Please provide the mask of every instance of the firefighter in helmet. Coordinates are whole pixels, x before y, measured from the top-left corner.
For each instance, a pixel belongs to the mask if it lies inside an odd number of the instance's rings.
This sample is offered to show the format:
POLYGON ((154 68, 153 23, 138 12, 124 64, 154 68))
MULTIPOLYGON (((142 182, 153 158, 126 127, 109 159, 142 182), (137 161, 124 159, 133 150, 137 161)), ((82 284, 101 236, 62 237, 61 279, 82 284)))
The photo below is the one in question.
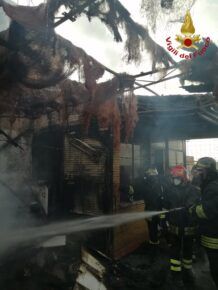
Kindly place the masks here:
POLYGON ((216 161, 212 158, 208 157, 204 157, 199 159, 195 167, 195 171, 198 171, 198 175, 195 176, 195 182, 198 183, 201 189, 201 201, 197 204, 191 207, 190 207, 189 211, 193 217, 199 222, 200 228, 201 239, 201 243, 206 250, 210 266, 211 275, 218 289, 218 174, 216 168, 216 161))
MULTIPOLYGON (((156 167, 150 167, 145 171, 144 184, 144 192, 145 210, 149 210, 162 211, 164 206, 165 194, 165 186, 161 180, 160 179, 156 167)), ((157 253, 157 245, 159 245, 159 235, 158 226, 162 226, 162 227, 164 231, 163 224, 164 226, 165 215, 159 215, 161 216, 156 216, 149 219, 147 221, 149 233, 149 238, 150 238, 149 242, 153 251, 151 251, 151 254, 154 259, 155 256, 156 251, 157 253)))
POLYGON ((173 289, 183 289, 185 283, 194 283, 194 276, 192 270, 193 241, 196 231, 196 227, 192 218, 189 214, 187 209, 194 204, 199 201, 200 195, 200 191, 189 182, 186 168, 182 165, 178 165, 170 169, 171 187, 168 193, 169 207, 172 209, 177 209, 182 208, 179 210, 171 211, 168 218, 169 220, 169 229, 171 236, 170 263, 171 280, 173 289))

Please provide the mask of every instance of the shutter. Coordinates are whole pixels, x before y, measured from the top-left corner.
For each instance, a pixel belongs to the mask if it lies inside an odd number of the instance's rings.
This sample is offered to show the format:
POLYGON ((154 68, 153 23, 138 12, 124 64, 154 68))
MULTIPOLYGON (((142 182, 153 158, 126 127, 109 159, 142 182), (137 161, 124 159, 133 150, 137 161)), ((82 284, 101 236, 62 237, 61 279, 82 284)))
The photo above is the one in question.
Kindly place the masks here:
POLYGON ((66 134, 64 140, 64 179, 65 183, 72 185, 70 194, 72 194, 73 206, 73 210, 75 213, 79 213, 95 215, 103 213, 103 196, 105 180, 105 165, 106 157, 104 149, 101 143, 97 140, 92 138, 80 139, 76 139, 66 134))

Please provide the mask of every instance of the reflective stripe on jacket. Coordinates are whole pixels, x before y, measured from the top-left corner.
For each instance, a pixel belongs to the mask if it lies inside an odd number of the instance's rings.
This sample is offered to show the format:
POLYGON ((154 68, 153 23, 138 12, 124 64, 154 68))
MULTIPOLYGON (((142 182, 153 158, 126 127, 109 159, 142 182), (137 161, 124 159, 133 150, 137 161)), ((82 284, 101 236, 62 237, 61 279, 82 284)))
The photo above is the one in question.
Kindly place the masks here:
POLYGON ((210 243, 215 240, 218 239, 218 176, 216 179, 209 182, 204 186, 202 194, 201 203, 195 207, 195 214, 199 221, 200 227, 200 231, 202 235, 202 237, 207 237, 203 239, 202 240, 205 246, 208 246, 208 242, 210 243), (212 240, 207 240, 210 239, 212 240))
POLYGON ((218 251, 218 238, 213 238, 202 235, 201 238, 201 242, 202 246, 203 246, 210 249, 217 249, 218 251))
POLYGON ((217 249, 218 251, 218 175, 214 173, 214 176, 210 177, 210 179, 204 184, 202 194, 201 203, 195 207, 195 214, 199 221, 200 226, 201 240, 201 244, 205 247, 211 249, 217 249))

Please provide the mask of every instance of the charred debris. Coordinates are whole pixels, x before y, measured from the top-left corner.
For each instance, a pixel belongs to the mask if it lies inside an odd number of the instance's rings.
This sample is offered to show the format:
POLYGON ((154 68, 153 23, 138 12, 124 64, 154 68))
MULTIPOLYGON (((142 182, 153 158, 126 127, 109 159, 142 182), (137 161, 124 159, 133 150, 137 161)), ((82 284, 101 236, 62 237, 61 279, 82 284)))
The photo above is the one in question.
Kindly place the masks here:
MULTIPOLYGON (((134 180, 140 158, 149 163, 150 157, 143 153, 140 157, 137 149, 145 142, 150 147, 150 140, 165 140, 202 136, 217 136, 218 119, 216 74, 217 60, 217 47, 213 43, 203 62, 176 63, 166 51, 152 39, 147 28, 133 20, 129 11, 117 0, 90 1, 86 0, 48 0, 36 7, 12 5, 0 0, 0 6, 11 21, 8 29, 0 32, 0 101, 1 171, 0 186, 8 204, 12 205, 11 200, 17 199, 13 207, 2 218, 11 222, 6 225, 11 228, 37 226, 54 221, 112 213, 139 212, 144 210, 144 205, 139 196, 132 204, 122 201, 119 191, 121 175, 121 162, 129 162, 127 166, 134 180), (83 50, 56 33, 55 28, 68 20, 74 22, 83 14, 90 20, 98 18, 112 33, 116 42, 125 41, 125 54, 127 62, 139 62, 143 53, 149 53, 152 59, 152 67, 137 75, 115 72, 90 56, 83 50), (157 83, 169 80, 176 77, 180 78, 182 86, 189 92, 196 93, 190 96, 159 96, 151 87, 157 83), (158 81, 146 84, 142 81, 145 76, 157 73, 161 75, 158 81), (136 97, 137 88, 143 88, 155 97, 136 97), (171 119, 181 124, 184 120, 184 127, 180 132, 176 132, 171 119), (74 71, 80 75, 80 81, 74 81, 69 78, 74 71), (107 71, 112 75, 110 80, 101 82, 101 78, 107 71), (131 160, 121 153, 121 148, 133 156, 131 160), (171 77, 167 75, 176 69, 179 73, 171 77), (60 7, 65 7, 66 11, 60 15, 59 11, 60 7), (29 209, 35 214, 30 218, 29 209), (122 29, 127 36, 123 40, 122 29), (186 85, 185 81, 190 81, 192 85, 186 85), (169 131, 162 129, 170 125, 169 131), (141 51, 142 43, 145 50, 141 51)), ((0 267, 1 277, 0 285, 4 290, 29 289, 51 290, 58 289, 143 289, 151 282, 143 278, 158 274, 163 284, 166 275, 165 270, 167 261, 164 250, 162 262, 154 270, 147 259, 147 251, 138 252, 128 261, 117 260, 138 248, 147 238, 146 222, 141 220, 120 227, 87 234, 60 236, 48 241, 41 240, 33 245, 22 245, 18 248, 13 245, 0 245, 3 250, 0 267), (140 264, 138 258, 144 253, 144 263, 140 264)), ((183 2, 178 0, 160 0, 158 9, 170 12, 183 2)), ((148 17, 149 1, 143 0, 142 6, 148 17)), ((189 1, 189 9, 195 1, 189 1)))

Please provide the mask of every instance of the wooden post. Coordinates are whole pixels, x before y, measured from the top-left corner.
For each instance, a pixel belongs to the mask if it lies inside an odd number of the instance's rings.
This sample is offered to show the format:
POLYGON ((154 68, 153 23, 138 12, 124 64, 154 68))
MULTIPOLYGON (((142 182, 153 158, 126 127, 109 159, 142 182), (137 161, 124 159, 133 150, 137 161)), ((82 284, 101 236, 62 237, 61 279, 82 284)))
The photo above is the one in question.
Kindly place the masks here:
POLYGON ((164 170, 165 168, 165 174, 166 172, 166 171, 169 167, 169 141, 167 138, 165 141, 165 166, 164 170))
POLYGON ((183 145, 183 161, 185 168, 187 166, 186 155, 186 141, 185 140, 181 141, 183 142, 182 147, 183 145))
POLYGON ((133 140, 131 146, 132 144, 132 172, 131 176, 132 174, 131 179, 132 184, 134 182, 135 174, 135 162, 134 157, 135 159, 134 150, 134 145, 133 140))
POLYGON ((119 144, 115 144, 117 143, 113 142, 113 174, 112 178, 113 186, 112 185, 113 193, 113 212, 115 213, 119 210, 120 204, 120 190, 119 192, 120 186, 120 135, 119 137, 119 144))

